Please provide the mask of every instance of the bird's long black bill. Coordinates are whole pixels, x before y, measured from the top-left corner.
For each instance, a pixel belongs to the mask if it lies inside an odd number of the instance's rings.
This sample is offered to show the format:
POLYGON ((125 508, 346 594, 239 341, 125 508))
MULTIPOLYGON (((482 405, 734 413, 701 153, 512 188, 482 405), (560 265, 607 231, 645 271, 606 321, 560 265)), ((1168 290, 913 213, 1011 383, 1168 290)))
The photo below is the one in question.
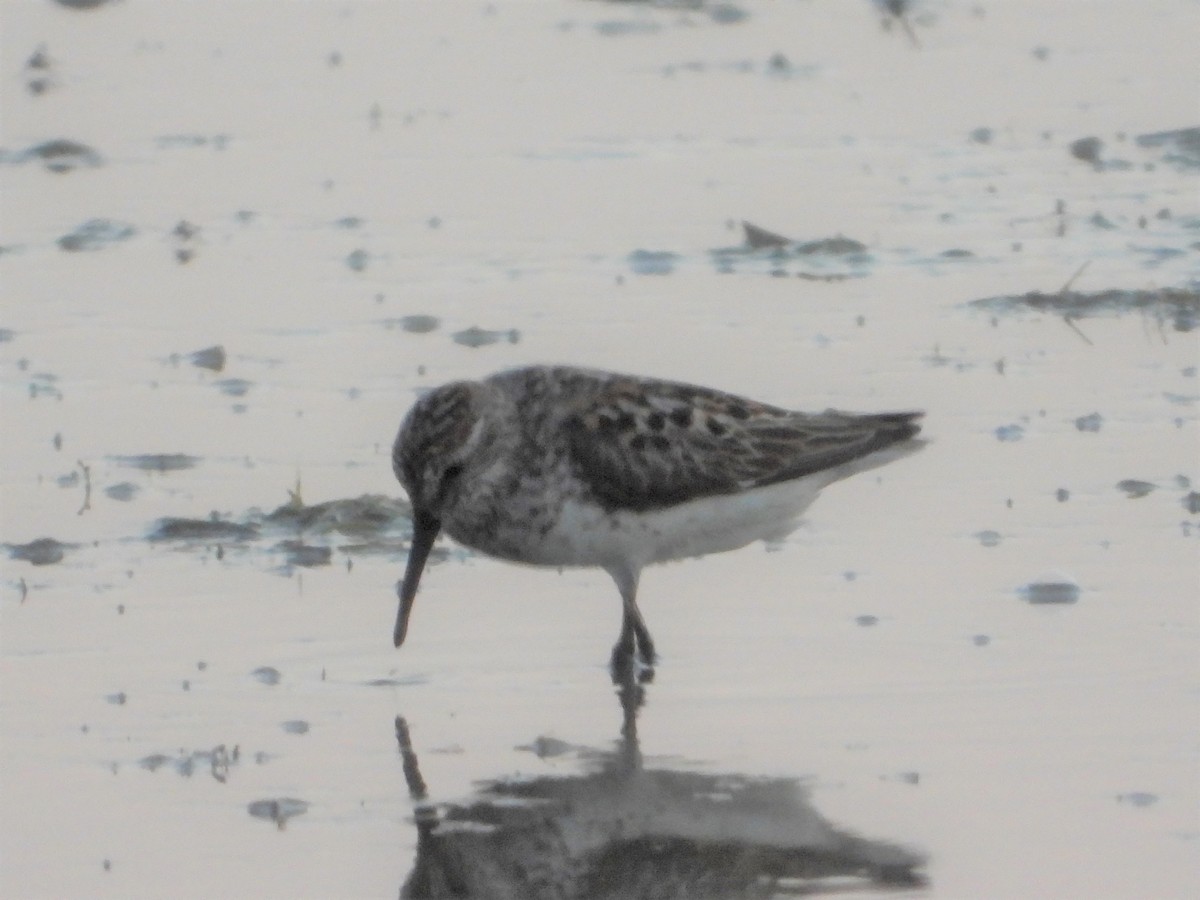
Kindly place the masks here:
POLYGON ((414 528, 409 557, 404 577, 398 588, 399 607, 394 632, 394 644, 398 649, 405 640, 409 618, 418 588, 419 581, 430 552, 441 528, 441 521, 425 512, 415 511, 413 519, 414 528))

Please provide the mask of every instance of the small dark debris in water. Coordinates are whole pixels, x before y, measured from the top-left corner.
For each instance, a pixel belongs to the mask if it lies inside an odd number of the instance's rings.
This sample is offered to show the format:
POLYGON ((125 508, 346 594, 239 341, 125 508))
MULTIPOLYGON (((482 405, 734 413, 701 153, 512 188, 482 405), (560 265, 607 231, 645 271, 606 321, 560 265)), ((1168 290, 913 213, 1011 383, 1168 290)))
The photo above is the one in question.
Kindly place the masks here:
POLYGON ((105 872, 111 871, 112 865, 111 860, 106 858, 102 862, 102 867, 105 872))
POLYGON ((1077 584, 1067 581, 1054 581, 1050 582, 1033 582, 1018 591, 1022 598, 1032 605, 1061 605, 1074 604, 1079 599, 1080 589, 1077 584))
POLYGON ((1188 406, 1194 405, 1200 398, 1200 396, 1192 394, 1182 394, 1163 391, 1162 396, 1166 401, 1175 405, 1188 406))
POLYGON ((1061 503, 1069 500, 1070 496, 1069 490, 1064 488, 1058 488, 1055 493, 1056 500, 1061 503))
POLYGON ((120 465, 145 471, 161 472, 178 471, 195 467, 200 462, 200 458, 184 454, 139 454, 127 456, 117 456, 112 458, 120 465))
POLYGON ((25 67, 32 70, 49 70, 52 66, 52 62, 45 44, 40 44, 26 62, 25 67))
POLYGON ((857 578, 857 573, 851 570, 843 571, 843 577, 845 581, 850 582, 854 582, 857 578))
POLYGON ((390 677, 374 679, 363 683, 367 686, 374 687, 397 687, 423 685, 427 683, 427 679, 423 676, 406 676, 404 677, 390 677))
POLYGON ((669 251, 655 251, 639 249, 629 254, 628 260, 631 270, 637 275, 667 275, 673 273, 680 254, 669 251))
POLYGON ((1104 230, 1116 230, 1118 226, 1098 211, 1089 216, 1088 223, 1097 228, 1104 230))
POLYGON ((346 216, 332 222, 334 227, 346 229, 350 230, 360 228, 364 224, 364 220, 357 216, 346 216))
POLYGON ((81 10, 89 10, 96 9, 115 0, 53 0, 59 5, 70 9, 81 10))
POLYGON ((309 807, 309 802, 293 798, 279 798, 254 801, 248 804, 248 812, 252 817, 274 821, 281 831, 285 826, 288 819, 306 812, 309 807))
POLYGON ((1138 135, 1136 139, 1137 145, 1144 148, 1155 148, 1164 150, 1164 160, 1189 168, 1200 168, 1200 126, 1183 129, 1138 135))
POLYGON ((596 22, 593 26, 597 33, 606 37, 617 37, 635 34, 651 34, 659 32, 662 26, 657 22, 646 20, 638 20, 636 21, 604 21, 596 22))
POLYGON ((1182 498, 1182 504, 1187 512, 1192 515, 1196 515, 1200 514, 1200 492, 1192 491, 1182 498))
POLYGON ((107 695, 105 698, 106 702, 113 705, 125 705, 127 701, 127 695, 123 691, 107 695))
POLYGON ((1103 421, 1102 416, 1098 411, 1090 414, 1076 418, 1075 425, 1078 431, 1095 433, 1100 431, 1103 421))
POLYGON ((994 132, 992 128, 984 126, 972 130, 969 135, 969 140, 974 143, 983 144, 990 144, 994 136, 994 132))
POLYGON ((1024 436, 1025 428, 1019 424, 1011 424, 997 427, 994 432, 997 439, 1002 442, 1013 442, 1020 441, 1024 436))
POLYGON ((713 22, 720 24, 734 24, 739 23, 748 18, 749 14, 730 3, 718 3, 708 8, 709 15, 713 22))
POLYGON ((22 545, 6 544, 11 558, 29 562, 33 565, 38 566, 57 564, 62 561, 67 550, 72 549, 73 545, 63 543, 51 538, 41 538, 22 545))
POLYGON ((258 526, 251 524, 243 524, 217 519, 196 519, 168 517, 157 520, 157 524, 148 536, 149 541, 200 541, 204 542, 249 540, 257 537, 259 533, 258 526))
POLYGON ((520 339, 520 333, 517 329, 499 330, 490 330, 481 328, 477 326, 472 326, 454 333, 451 336, 455 343, 472 348, 477 348, 493 344, 506 340, 511 344, 517 344, 520 339))
POLYGON ((983 634, 977 634, 972 637, 972 642, 975 646, 980 647, 986 646, 990 644, 991 640, 990 636, 983 634))
POLYGON ((395 320, 389 320, 389 325, 394 321, 403 330, 410 333, 421 334, 432 332, 440 326, 440 319, 436 316, 424 314, 414 314, 401 317, 395 320))
POLYGON ((281 727, 284 732, 291 734, 302 735, 307 733, 310 729, 309 723, 303 720, 290 720, 282 723, 281 727))
POLYGON ((1072 318, 1108 313, 1122 313, 1136 310, 1159 314, 1170 320, 1177 331, 1188 332, 1200 325, 1200 290, 1192 288, 1165 288, 1154 290, 1127 290, 1115 289, 1093 293, 1062 291, 1055 293, 1030 292, 1023 295, 1008 295, 972 300, 970 305, 1000 312, 1007 312, 1023 309, 1052 312, 1072 318))
POLYGON ((541 759, 549 759, 561 756, 579 750, 578 746, 569 743, 560 739, 544 736, 539 736, 530 744, 516 746, 516 750, 531 752, 541 759))
POLYGON ((366 251, 362 249, 356 249, 349 254, 344 261, 347 267, 356 272, 363 272, 367 267, 370 260, 370 254, 366 251))
POLYGON ((1100 138, 1093 136, 1076 139, 1069 146, 1069 153, 1075 158, 1097 166, 1101 165, 1100 154, 1104 144, 1100 138))
POLYGON ((1138 499, 1146 496, 1156 489, 1156 485, 1152 483, 1136 479, 1126 479, 1119 482, 1116 486, 1118 490, 1124 492, 1129 499, 1138 499))
POLYGON ((148 755, 142 758, 138 763, 140 767, 152 772, 156 771, 160 768, 168 764, 172 761, 171 757, 160 753, 148 755))
POLYGON ((171 235, 177 243, 174 252, 177 263, 186 264, 194 258, 199 240, 200 227, 186 220, 180 220, 172 230, 171 235))
POLYGON ((264 685, 273 686, 277 685, 281 680, 282 676, 278 669, 268 666, 264 666, 256 669, 250 675, 264 685))
MULTIPOLYGON (((63 396, 56 386, 58 380, 57 376, 51 373, 37 373, 32 375, 29 385, 29 393, 30 399, 35 399, 41 396, 49 396, 61 400, 63 396)), ((24 371, 26 366, 26 361, 21 359, 18 363, 18 368, 24 371)))
POLYGON ((876 625, 879 620, 877 616, 869 614, 865 614, 854 617, 856 624, 863 627, 868 627, 876 625))
POLYGON ((56 173, 65 173, 81 168, 94 168, 102 165, 103 160, 99 153, 89 146, 70 139, 54 139, 29 147, 15 157, 17 161, 39 160, 47 170, 56 173))
POLYGON ((786 55, 781 52, 775 52, 769 58, 766 65, 767 71, 773 74, 786 74, 792 71, 792 64, 786 55))
POLYGON ((443 223, 442 219, 438 216, 434 215, 429 217, 426 224, 431 229, 439 229, 443 223))
POLYGON ((192 352, 186 355, 186 359, 194 366, 216 372, 220 372, 224 369, 227 358, 225 348, 220 345, 215 345, 192 352))
POLYGON ((216 135, 210 136, 198 134, 175 134, 159 136, 155 141, 157 148, 162 149, 197 148, 211 145, 214 149, 223 150, 230 139, 227 135, 216 135))
POLYGON ((26 76, 26 87, 30 94, 38 96, 57 86, 58 82, 53 73, 54 65, 45 44, 40 44, 30 56, 25 64, 24 69, 26 76))
POLYGON ((975 536, 983 547, 989 548, 997 546, 1002 542, 1002 535, 998 532, 994 530, 984 530, 977 532, 975 536))
POLYGON ((8 328, 0 328, 0 343, 6 343, 10 342, 14 339, 16 332, 8 328))
POLYGON ((138 761, 139 767, 154 772, 169 766, 182 777, 190 778, 199 770, 208 772, 214 779, 222 783, 226 783, 231 767, 239 762, 240 754, 239 748, 235 745, 231 752, 223 743, 207 750, 181 750, 174 757, 161 753, 150 754, 138 761))
POLYGON ((950 259, 965 259, 972 258, 976 255, 972 251, 961 248, 952 248, 944 251, 939 255, 943 258, 950 259))
POLYGON ((1121 803, 1130 805, 1139 808, 1144 808, 1155 804, 1159 799, 1157 795, 1152 793, 1146 792, 1136 791, 1123 794, 1117 795, 1117 801, 1121 803))
POLYGON ((1050 49, 1044 46, 1040 45, 1031 50, 1031 54, 1037 61, 1046 61, 1049 57, 1051 53, 1050 49))
POLYGON ((57 239, 57 243, 62 250, 70 252, 91 251, 99 250, 132 237, 138 232, 134 226, 112 220, 101 218, 95 218, 82 223, 73 231, 57 239))
POLYGON ((253 382, 245 379, 237 378, 227 378, 216 381, 215 385, 221 393, 231 397, 242 397, 246 395, 253 386, 253 382))
POLYGON ((329 565, 332 557, 332 551, 330 547, 309 545, 297 540, 288 540, 280 543, 277 548, 285 554, 289 565, 311 568, 329 565))

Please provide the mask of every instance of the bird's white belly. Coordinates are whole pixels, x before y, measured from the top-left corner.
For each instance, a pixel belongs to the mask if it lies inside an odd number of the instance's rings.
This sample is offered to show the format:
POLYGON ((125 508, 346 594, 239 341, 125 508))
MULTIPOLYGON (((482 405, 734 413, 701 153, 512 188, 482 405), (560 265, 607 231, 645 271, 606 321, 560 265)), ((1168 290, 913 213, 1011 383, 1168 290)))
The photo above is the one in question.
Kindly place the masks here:
POLYGON ((798 518, 830 480, 822 474, 738 493, 707 497, 666 508, 642 512, 620 511, 607 512, 596 506, 572 500, 565 503, 556 522, 537 543, 537 547, 526 561, 546 565, 639 569, 648 564, 734 550, 758 540, 779 539, 797 527, 798 518))

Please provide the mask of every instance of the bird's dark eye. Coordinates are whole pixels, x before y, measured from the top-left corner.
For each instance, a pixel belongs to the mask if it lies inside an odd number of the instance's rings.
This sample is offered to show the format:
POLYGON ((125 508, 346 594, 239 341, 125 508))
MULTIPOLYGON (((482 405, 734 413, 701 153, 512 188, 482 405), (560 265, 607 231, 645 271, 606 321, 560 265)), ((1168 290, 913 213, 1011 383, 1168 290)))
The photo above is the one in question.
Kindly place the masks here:
POLYGON ((458 478, 463 473, 463 465, 459 464, 452 464, 444 469, 442 480, 443 488, 458 478))

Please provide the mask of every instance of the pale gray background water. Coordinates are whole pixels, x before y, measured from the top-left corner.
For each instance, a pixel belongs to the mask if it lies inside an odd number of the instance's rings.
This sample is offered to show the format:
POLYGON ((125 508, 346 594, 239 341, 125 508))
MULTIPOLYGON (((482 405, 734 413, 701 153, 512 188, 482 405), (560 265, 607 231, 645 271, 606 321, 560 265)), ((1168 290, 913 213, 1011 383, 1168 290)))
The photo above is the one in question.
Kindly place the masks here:
POLYGON ((1137 143, 1137 135, 1199 125, 1194 51, 1200 6, 1190 0, 925 3, 913 22, 919 49, 864 2, 781 0, 680 10, 608 3, 120 2, 81 12, 44 0, 13 0, 0 8, 0 338, 0 541, 19 546, 45 536, 70 545, 56 565, 6 558, 0 590, 0 893, 7 897, 394 897, 411 865, 416 840, 391 724, 405 714, 434 799, 464 798, 476 779, 570 768, 516 749, 539 735, 605 748, 621 723, 603 665, 618 623, 617 597, 604 573, 532 571, 462 555, 430 568, 404 651, 389 646, 403 543, 351 556, 337 539, 329 566, 293 566, 273 540, 227 551, 144 540, 162 516, 242 518, 284 504, 299 480, 306 503, 393 492, 387 447, 418 388, 523 362, 566 361, 709 383, 789 406, 927 409, 932 446, 916 458, 829 490, 788 543, 647 571, 641 601, 664 658, 641 719, 642 750, 703 771, 805 777, 815 808, 839 826, 929 853, 927 897, 1185 897, 1197 895, 1197 515, 1184 504, 1197 479, 1197 338, 1152 311, 1065 324, 1056 314, 993 315, 964 306, 977 298, 1060 289, 1085 262, 1075 290, 1182 288, 1197 279, 1197 169, 1137 143), (867 245, 867 258, 713 254, 742 244, 741 219, 806 242, 841 234, 867 245), (61 250, 59 240, 97 217, 134 231, 92 251, 61 250), (248 803, 286 796, 310 804, 282 830, 247 814, 248 803), (95 150, 58 173, 26 150, 61 137, 95 150), (1018 589, 1047 578, 1079 585, 1076 603, 1035 606, 1018 589), (190 454, 194 467, 159 473, 126 465, 137 454, 190 454), (228 356, 219 374, 173 356, 220 344, 228 356), (222 744, 240 755, 218 781, 205 754, 222 744), (1102 139, 1098 166, 1070 155, 1072 140, 1102 139), (483 347, 458 334, 471 326, 502 332, 483 347), (436 315, 436 328, 420 334, 398 320, 436 315), (1129 478, 1154 486, 1136 500, 1116 485, 1129 478), (1075 424, 1099 412, 1098 432, 1075 424))

